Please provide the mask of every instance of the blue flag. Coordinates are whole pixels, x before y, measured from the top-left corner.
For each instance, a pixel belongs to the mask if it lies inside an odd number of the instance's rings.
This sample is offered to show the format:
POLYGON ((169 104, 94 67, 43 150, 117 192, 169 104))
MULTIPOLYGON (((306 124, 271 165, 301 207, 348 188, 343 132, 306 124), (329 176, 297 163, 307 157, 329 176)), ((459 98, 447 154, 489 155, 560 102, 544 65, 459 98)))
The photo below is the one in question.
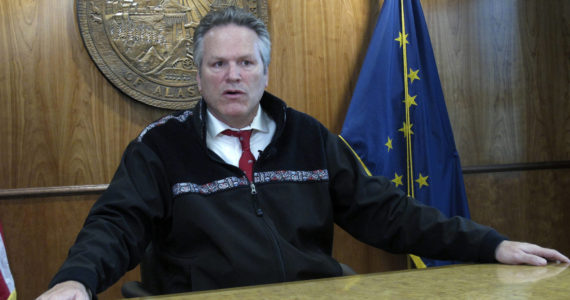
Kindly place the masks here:
MULTIPOLYGON (((382 175, 389 178, 395 186, 402 189, 410 196, 423 203, 437 208, 449 217, 457 215, 469 218, 469 213, 458 152, 457 152, 426 24, 419 0, 385 0, 366 56, 355 89, 342 130, 341 135, 353 149, 373 175, 382 175)), ((428 266, 445 265, 453 262, 432 260, 423 258, 423 263, 428 266)), ((424 267, 421 260, 414 259, 417 267, 424 267)))

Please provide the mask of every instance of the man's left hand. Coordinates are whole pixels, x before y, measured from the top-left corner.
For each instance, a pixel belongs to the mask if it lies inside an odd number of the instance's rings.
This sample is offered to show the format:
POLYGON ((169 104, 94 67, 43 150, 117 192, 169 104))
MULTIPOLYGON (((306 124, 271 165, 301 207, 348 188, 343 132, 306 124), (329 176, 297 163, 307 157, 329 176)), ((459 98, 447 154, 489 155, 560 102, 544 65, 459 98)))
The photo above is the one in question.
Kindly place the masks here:
POLYGON ((540 266, 546 265, 548 261, 555 261, 565 263, 570 263, 570 259, 559 252, 553 249, 544 248, 537 245, 526 243, 510 241, 505 240, 499 244, 495 252, 495 257, 497 261, 506 264, 524 264, 540 266))

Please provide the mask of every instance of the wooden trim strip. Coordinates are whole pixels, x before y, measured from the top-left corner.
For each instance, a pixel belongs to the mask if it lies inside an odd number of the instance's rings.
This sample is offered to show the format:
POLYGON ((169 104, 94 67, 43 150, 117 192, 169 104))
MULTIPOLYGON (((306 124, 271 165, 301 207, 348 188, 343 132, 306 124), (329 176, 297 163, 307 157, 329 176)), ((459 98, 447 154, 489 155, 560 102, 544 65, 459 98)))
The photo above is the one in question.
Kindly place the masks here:
POLYGON ((64 186, 39 187, 29 188, 4 189, 0 189, 0 199, 11 198, 43 197, 64 196, 78 195, 89 194, 99 194, 106 190, 109 184, 98 184, 94 185, 86 185, 64 186))
MULTIPOLYGON (((108 184, 97 184, 93 185, 58 186, 46 187, 23 188, 9 189, 0 189, 0 199, 17 198, 42 197, 68 196, 88 194, 100 194, 108 188, 108 184)), ((463 167, 463 174, 470 174, 519 171, 554 169, 570 168, 570 161, 554 161, 552 162, 522 163, 516 164, 487 165, 475 166, 463 167)))
POLYGON ((550 162, 523 163, 510 164, 492 165, 470 166, 462 168, 463 175, 464 174, 489 173, 500 172, 527 171, 534 170, 561 169, 566 168, 570 168, 570 161, 554 161, 550 162))

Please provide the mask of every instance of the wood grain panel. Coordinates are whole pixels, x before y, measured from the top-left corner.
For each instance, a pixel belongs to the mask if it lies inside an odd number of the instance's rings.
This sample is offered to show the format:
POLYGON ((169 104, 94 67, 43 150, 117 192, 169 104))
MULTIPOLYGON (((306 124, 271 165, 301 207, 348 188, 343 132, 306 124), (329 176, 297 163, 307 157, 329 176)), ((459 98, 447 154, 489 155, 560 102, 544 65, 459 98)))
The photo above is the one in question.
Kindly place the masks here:
POLYGON ((3 26, 0 36, 3 47, 1 56, 4 60, 0 93, 2 117, 0 121, 0 132, 8 143, 0 149, 0 165, 4 171, 0 175, 0 187, 5 188, 102 183, 107 182, 113 173, 125 145, 138 134, 144 125, 164 113, 135 102, 122 94, 103 77, 87 54, 77 28, 73 1, 1 1, 3 26))
POLYGON ((570 184, 570 169, 560 169, 556 170, 548 170, 517 172, 507 172, 483 174, 472 174, 464 176, 467 195, 469 202, 472 220, 494 227, 514 240, 522 240, 554 248, 566 254, 570 254, 570 241, 568 237, 570 230, 568 226, 570 222, 570 204, 568 197, 567 188, 570 184))
MULTIPOLYGON (((50 280, 60 267, 67 255, 67 251, 74 241, 85 219, 90 207, 98 196, 88 196, 62 197, 5 200, 0 201, 0 220, 3 222, 7 253, 11 269, 15 281, 19 300, 34 299, 46 289, 50 280)), ((126 275, 116 284, 106 292, 100 295, 100 299, 120 299, 120 287, 125 280, 138 280, 139 272, 137 268, 126 275)))
POLYGON ((565 160, 570 157, 570 102, 566 100, 570 94, 570 42, 569 27, 570 2, 562 0, 544 1, 496 1, 492 0, 442 1, 422 1, 431 37, 443 88, 458 148, 464 165, 493 164, 565 160))
POLYGON ((273 47, 268 90, 283 98, 290 106, 312 115, 334 132, 339 133, 361 65, 380 7, 378 1, 349 0, 337 1, 302 1, 274 0, 270 2, 270 25, 273 47))

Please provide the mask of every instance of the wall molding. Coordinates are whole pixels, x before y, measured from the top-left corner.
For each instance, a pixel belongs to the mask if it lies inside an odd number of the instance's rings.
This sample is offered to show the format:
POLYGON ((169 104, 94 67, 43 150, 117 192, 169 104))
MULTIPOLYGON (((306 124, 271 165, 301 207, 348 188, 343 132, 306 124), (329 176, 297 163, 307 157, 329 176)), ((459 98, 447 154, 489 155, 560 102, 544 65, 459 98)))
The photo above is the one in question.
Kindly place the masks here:
POLYGON ((549 162, 542 162, 524 163, 504 164, 490 165, 468 166, 462 168, 462 173, 465 174, 490 173, 503 172, 528 171, 535 170, 544 170, 559 169, 570 168, 570 161, 551 161, 549 162))
POLYGON ((94 185, 85 185, 63 186, 38 187, 28 188, 0 189, 0 199, 15 198, 46 197, 65 196, 69 196, 89 194, 100 194, 105 191, 109 184, 96 184, 94 185))

